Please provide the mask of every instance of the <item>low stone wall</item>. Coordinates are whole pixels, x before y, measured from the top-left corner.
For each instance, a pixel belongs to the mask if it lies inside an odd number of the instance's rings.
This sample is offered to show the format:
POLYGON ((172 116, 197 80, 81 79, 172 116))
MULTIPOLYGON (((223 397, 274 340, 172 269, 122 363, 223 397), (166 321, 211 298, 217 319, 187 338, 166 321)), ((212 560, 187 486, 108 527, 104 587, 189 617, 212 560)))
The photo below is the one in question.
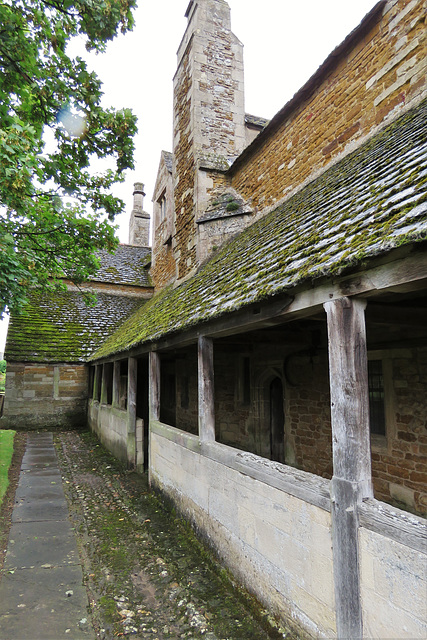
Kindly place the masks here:
MULTIPOLYGON (((304 637, 336 638, 336 633, 329 481, 217 443, 201 443, 198 437, 154 421, 151 426, 150 441, 150 480, 153 485, 172 498, 181 512, 194 523, 237 577, 267 606, 288 621, 293 621, 296 630, 304 637)), ((360 507, 359 551, 361 560, 361 595, 365 638, 425 638, 427 634, 425 593, 427 589, 427 546, 425 542, 425 521, 375 500, 371 500, 360 507)))
POLYGON ((175 501, 182 512, 193 521, 217 550, 223 560, 245 585, 267 606, 292 622, 300 634, 331 638, 336 637, 331 534, 331 516, 329 512, 329 482, 325 480, 217 443, 199 444, 199 438, 156 422, 150 434, 150 464, 151 482, 175 501))
POLYGON ((115 408, 109 405, 101 404, 97 401, 90 400, 88 410, 88 426, 98 437, 102 443, 113 455, 124 463, 128 463, 128 415, 126 411, 121 409, 115 408))
POLYGON ((86 423, 86 416, 88 379, 87 368, 83 365, 61 364, 32 364, 8 362, 6 377, 6 390, 2 417, 0 423, 1 428, 10 428, 30 430, 44 428, 57 429, 84 427, 86 423))
POLYGON ((365 636, 371 638, 427 638, 427 542, 425 521, 382 503, 375 501, 368 501, 360 510, 361 526, 359 533, 359 544, 361 563, 361 591, 365 636))

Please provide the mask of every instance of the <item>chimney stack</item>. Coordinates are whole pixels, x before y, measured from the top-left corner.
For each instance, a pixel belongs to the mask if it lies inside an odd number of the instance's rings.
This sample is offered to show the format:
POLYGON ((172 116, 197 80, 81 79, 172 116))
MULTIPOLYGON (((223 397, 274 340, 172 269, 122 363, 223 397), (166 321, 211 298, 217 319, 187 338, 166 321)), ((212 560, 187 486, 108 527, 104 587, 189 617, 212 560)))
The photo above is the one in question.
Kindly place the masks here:
POLYGON ((144 184, 140 182, 136 182, 134 185, 134 190, 133 194, 134 200, 133 207, 130 218, 129 233, 129 244, 139 246, 149 246, 150 215, 143 210, 144 196, 146 195, 144 191, 144 184))

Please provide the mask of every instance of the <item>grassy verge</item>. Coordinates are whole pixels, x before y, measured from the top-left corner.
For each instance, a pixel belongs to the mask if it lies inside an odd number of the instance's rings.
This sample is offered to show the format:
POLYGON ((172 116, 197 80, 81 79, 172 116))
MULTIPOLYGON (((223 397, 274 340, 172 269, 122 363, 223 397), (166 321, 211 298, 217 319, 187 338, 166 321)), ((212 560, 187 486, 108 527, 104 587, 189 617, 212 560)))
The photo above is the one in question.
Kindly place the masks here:
POLYGON ((14 437, 16 432, 12 430, 0 430, 0 507, 1 505, 9 483, 8 476, 9 468, 12 460, 14 437))

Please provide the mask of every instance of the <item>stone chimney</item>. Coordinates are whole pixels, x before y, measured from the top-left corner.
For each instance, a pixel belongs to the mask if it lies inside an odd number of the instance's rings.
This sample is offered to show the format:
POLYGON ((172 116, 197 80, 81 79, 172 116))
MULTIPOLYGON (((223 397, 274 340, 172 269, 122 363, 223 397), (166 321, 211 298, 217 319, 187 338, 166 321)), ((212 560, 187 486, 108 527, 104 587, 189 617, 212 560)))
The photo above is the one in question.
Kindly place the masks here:
POLYGON ((174 80, 174 138, 173 142, 174 164, 173 176, 175 213, 175 235, 173 245, 178 280, 188 277, 198 268, 197 233, 196 222, 204 212, 209 201, 211 191, 217 183, 218 173, 224 174, 232 160, 242 152, 246 145, 244 94, 243 46, 231 30, 230 8, 226 0, 191 0, 186 13, 187 27, 177 53, 178 65, 174 80))
POLYGON ((145 246, 149 246, 150 215, 146 212, 143 209, 144 196, 146 195, 144 191, 144 184, 137 181, 134 185, 134 190, 133 194, 134 198, 134 203, 130 218, 129 231, 129 245, 145 246))

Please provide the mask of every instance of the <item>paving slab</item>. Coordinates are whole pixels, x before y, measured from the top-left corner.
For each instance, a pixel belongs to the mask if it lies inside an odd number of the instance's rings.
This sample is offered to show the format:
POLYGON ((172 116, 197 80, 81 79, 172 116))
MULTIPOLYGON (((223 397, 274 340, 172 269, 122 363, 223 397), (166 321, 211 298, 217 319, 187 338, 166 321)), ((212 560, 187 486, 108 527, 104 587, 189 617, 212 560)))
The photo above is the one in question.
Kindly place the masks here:
POLYGON ((25 482, 16 490, 15 497, 15 502, 18 503, 42 500, 47 500, 63 498, 64 494, 63 488, 60 482, 52 484, 50 477, 47 482, 43 477, 38 476, 30 482, 25 482))
POLYGON ((88 601, 86 591, 82 584, 81 566, 63 567, 58 568, 22 570, 4 576, 0 585, 0 618, 1 640, 58 640, 65 638, 76 640, 94 638, 94 633, 88 620, 87 611, 88 601))
POLYGON ((54 521, 63 520, 68 517, 68 508, 63 497, 59 499, 48 499, 29 502, 21 502, 14 505, 12 516, 12 523, 21 522, 44 521, 54 521))
POLYGON ((27 448, 23 460, 12 516, 12 526, 10 532, 3 573, 0 584, 0 640, 57 640, 68 638, 74 640, 93 639, 95 635, 88 614, 88 601, 76 541, 71 524, 52 436, 47 434, 32 434, 27 443, 27 448))
POLYGON ((58 567, 69 565, 79 565, 80 561, 74 534, 67 520, 62 522, 42 522, 20 523, 12 525, 9 536, 9 542, 5 559, 4 570, 8 571, 16 569, 41 568, 52 566, 58 567))
MULTIPOLYGON (((58 482, 62 482, 62 480, 58 470, 57 466, 52 465, 52 466, 44 468, 27 468, 21 470, 21 476, 29 475, 31 477, 43 476, 41 477, 54 476, 58 482)), ((19 481, 21 483, 21 477, 19 481)))

